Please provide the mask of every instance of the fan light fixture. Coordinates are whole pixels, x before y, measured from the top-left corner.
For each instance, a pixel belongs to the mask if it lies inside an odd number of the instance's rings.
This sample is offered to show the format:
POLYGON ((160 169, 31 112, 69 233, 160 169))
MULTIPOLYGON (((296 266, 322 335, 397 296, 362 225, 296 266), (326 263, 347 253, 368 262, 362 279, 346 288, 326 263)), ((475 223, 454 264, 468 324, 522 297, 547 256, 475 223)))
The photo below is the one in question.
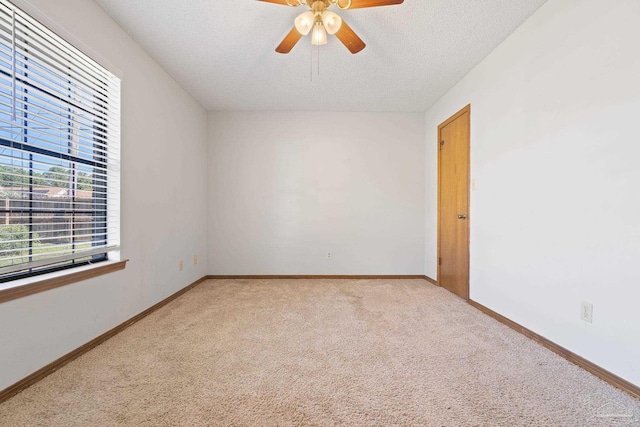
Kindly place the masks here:
POLYGON ((342 25, 342 20, 339 15, 331 11, 325 10, 321 15, 322 22, 328 34, 333 35, 337 33, 340 29, 342 25))
POLYGON ((327 44, 327 32, 325 28, 321 22, 316 22, 313 32, 312 37, 312 45, 323 45, 327 44))
POLYGON ((311 9, 296 17, 294 21, 294 27, 276 49, 276 52, 285 54, 289 53, 302 37, 311 32, 311 41, 313 45, 323 45, 327 43, 327 34, 334 35, 343 43, 352 54, 357 53, 364 49, 366 45, 358 36, 343 20, 340 16, 327 9, 335 5, 338 9, 345 10, 401 4, 405 0, 258 0, 260 1, 294 7, 307 6, 311 9))
POLYGON ((311 11, 307 11, 298 16, 294 21, 296 30, 302 35, 306 35, 310 32, 314 25, 316 21, 315 14, 311 11))

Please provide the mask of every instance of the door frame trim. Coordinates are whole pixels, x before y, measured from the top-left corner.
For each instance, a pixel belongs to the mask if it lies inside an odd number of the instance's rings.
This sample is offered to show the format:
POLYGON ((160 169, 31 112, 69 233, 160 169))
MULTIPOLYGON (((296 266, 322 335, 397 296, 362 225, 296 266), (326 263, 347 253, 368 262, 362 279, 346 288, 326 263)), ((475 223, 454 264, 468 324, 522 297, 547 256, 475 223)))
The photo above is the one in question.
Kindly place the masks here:
MULTIPOLYGON (((468 181, 467 186, 468 206, 470 212, 470 196, 471 188, 470 184, 471 176, 470 172, 471 166, 470 160, 471 138, 471 104, 468 104, 460 110, 443 122, 438 126, 437 151, 438 155, 437 166, 437 172, 438 176, 437 183, 437 280, 438 286, 442 286, 441 281, 441 266, 439 261, 441 252, 441 235, 440 231, 441 217, 440 201, 441 199, 441 154, 440 146, 442 129, 466 113, 469 113, 469 133, 468 138, 469 146, 467 151, 468 159, 468 181)), ((468 238, 467 245, 468 259, 469 261, 467 266, 469 282, 467 288, 466 300, 470 301, 470 215, 467 211, 467 234, 468 238)))

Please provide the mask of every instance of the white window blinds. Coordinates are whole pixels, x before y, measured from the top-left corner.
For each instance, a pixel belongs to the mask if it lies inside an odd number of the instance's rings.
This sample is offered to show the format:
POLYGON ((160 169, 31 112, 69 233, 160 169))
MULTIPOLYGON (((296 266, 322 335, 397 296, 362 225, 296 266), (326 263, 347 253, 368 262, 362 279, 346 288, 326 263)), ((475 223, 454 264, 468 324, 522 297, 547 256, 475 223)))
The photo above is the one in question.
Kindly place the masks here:
POLYGON ((108 252, 119 248, 120 149, 119 145, 120 95, 120 81, 112 74, 7 0, 0 0, 0 280, 9 280, 17 276, 106 259, 108 252))

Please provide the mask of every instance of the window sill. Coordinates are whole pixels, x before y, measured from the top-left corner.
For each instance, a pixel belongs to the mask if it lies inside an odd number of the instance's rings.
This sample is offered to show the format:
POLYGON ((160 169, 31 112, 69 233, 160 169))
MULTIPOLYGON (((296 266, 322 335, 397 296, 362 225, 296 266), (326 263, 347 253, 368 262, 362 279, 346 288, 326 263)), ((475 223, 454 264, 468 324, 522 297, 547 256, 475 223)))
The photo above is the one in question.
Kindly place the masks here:
POLYGON ((117 261, 106 261, 93 265, 85 266, 29 278, 3 284, 0 284, 0 303, 20 298, 59 287, 93 278, 113 272, 125 269, 128 259, 117 261))

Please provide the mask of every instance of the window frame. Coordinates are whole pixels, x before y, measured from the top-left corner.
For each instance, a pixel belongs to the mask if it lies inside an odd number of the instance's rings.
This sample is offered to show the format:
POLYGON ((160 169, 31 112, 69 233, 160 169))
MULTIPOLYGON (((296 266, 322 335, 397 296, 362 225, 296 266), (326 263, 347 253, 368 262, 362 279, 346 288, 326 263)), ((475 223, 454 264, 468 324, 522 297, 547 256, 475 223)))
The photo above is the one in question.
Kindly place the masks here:
POLYGON ((0 304, 6 302, 53 289, 75 283, 99 277, 100 276, 125 269, 129 259, 121 260, 108 260, 97 264, 71 268, 56 272, 50 272, 42 275, 34 276, 5 283, 0 283, 0 304))
MULTIPOLYGON (((77 258, 66 261, 62 264, 56 264, 44 266, 36 266, 13 273, 9 272, 0 276, 0 303, 6 301, 112 272, 124 269, 128 260, 120 259, 119 237, 115 249, 107 245, 109 231, 115 227, 109 223, 108 216, 117 210, 116 230, 119 236, 120 212, 120 188, 118 184, 116 194, 108 194, 112 192, 109 184, 105 184, 104 192, 95 191, 91 199, 91 214, 102 213, 90 226, 92 247, 95 240, 94 234, 99 230, 103 230, 104 252, 97 254, 84 254, 80 252, 77 258), (108 202, 117 197, 117 208, 110 207, 108 202), (94 208, 97 199, 102 199, 102 209, 94 208)), ((18 143, 0 137, 0 146, 22 150, 26 152, 69 161, 72 178, 77 184, 81 171, 75 169, 76 164, 85 164, 91 167, 97 165, 104 170, 104 178, 99 178, 109 182, 108 172, 111 161, 104 150, 101 162, 96 158, 100 156, 95 151, 92 161, 72 154, 65 154, 37 147, 37 144, 29 144, 26 140, 23 146, 18 143)), ((88 58, 100 67, 121 81, 121 73, 113 72, 113 67, 104 65, 104 61, 94 59, 96 55, 88 54, 86 49, 77 48, 80 43, 59 27, 47 19, 43 19, 43 14, 31 6, 20 1, 7 0, 13 7, 37 22, 54 36, 65 42, 67 47, 88 58)), ((97 131, 106 134, 105 126, 112 125, 99 116, 92 116, 93 134, 97 131)), ((28 186, 32 199, 33 179, 33 167, 25 169, 30 176, 28 186)), ((21 84, 31 86, 42 92, 47 92, 46 87, 41 87, 22 80, 21 84)), ((9 74, 4 70, 0 70, 4 74, 19 80, 21 76, 11 69, 9 74)), ((6 205, 0 212, 7 215, 11 212, 16 212, 6 205)), ((58 98, 66 106, 73 106, 73 102, 58 98)), ((71 246, 75 245, 76 233, 71 233, 71 246)), ((29 240, 33 232, 32 227, 33 221, 29 221, 29 240)), ((75 190, 70 197, 71 203, 75 203, 76 195, 75 190)), ((119 147, 120 127, 116 129, 118 141, 118 153, 119 147)), ((29 215, 34 215, 35 210, 27 209, 29 215)), ((121 95, 117 92, 117 102, 120 103, 121 95)), ((95 189, 96 178, 94 174, 93 183, 95 189)), ((50 96, 59 97, 59 95, 49 93, 50 96)), ((121 114, 118 106, 118 121, 121 114)), ((120 181, 118 168, 118 182, 120 181)), ((69 90, 74 91, 70 85, 69 90)))

